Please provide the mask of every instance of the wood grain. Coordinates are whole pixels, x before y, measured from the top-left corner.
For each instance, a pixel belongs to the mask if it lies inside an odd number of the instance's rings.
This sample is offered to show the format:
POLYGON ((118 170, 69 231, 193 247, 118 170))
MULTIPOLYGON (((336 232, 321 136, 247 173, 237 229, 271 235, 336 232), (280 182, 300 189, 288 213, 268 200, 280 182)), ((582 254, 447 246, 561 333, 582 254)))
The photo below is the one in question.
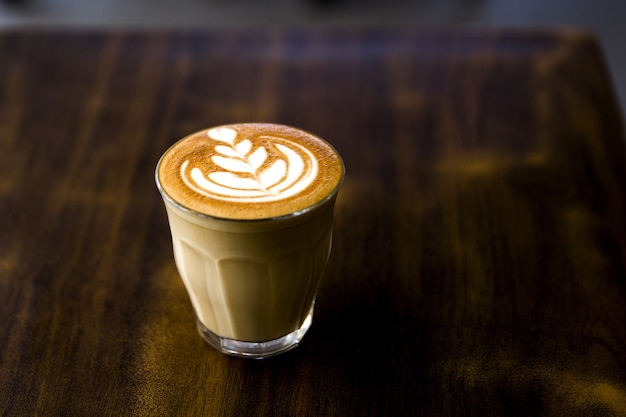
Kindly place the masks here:
POLYGON ((0 32, 0 388, 0 409, 3 416, 107 415, 318 416, 325 415, 626 416, 626 151, 621 121, 600 48, 592 35, 576 31, 415 31, 66 32, 49 30, 0 32), (212 125, 243 121, 269 121, 289 124, 315 132, 335 145, 346 161, 347 178, 337 203, 333 252, 318 297, 313 327, 297 350, 260 363, 234 359, 213 351, 196 333, 193 310, 175 269, 165 212, 153 182, 153 169, 161 153, 179 137, 212 125))

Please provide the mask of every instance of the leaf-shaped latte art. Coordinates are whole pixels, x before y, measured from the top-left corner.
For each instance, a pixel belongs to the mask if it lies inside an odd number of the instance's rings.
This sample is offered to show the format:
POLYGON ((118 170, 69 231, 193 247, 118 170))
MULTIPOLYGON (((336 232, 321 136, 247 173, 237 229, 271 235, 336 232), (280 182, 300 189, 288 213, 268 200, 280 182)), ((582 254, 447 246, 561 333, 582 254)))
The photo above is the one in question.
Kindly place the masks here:
POLYGON ((261 186, 265 189, 268 190, 273 186, 279 183, 280 180, 285 176, 287 169, 286 164, 284 160, 276 160, 268 169, 258 175, 261 186))
POLYGON ((259 146, 249 157, 248 160, 251 166, 256 170, 258 170, 263 164, 266 161, 267 157, 267 152, 263 146, 259 146))
POLYGON ((227 201, 254 202, 266 202, 280 200, 296 195, 308 187, 316 177, 318 172, 318 163, 313 154, 303 146, 283 138, 267 136, 262 137, 264 145, 256 145, 249 139, 237 140, 237 132, 229 128, 216 128, 209 131, 208 136, 218 142, 214 147, 215 154, 210 159, 214 168, 206 174, 198 167, 190 167, 189 159, 181 165, 181 176, 186 185, 198 193, 209 197, 227 201), (270 159, 267 145, 274 149, 270 159))
POLYGON ((218 145, 216 147, 215 145, 215 150, 219 153, 224 156, 231 157, 235 157, 235 158, 239 157, 239 155, 237 151, 231 147, 228 146, 218 145))
POLYGON ((208 136, 213 139, 221 141, 232 145, 234 140, 237 136, 237 132, 233 129, 225 127, 221 127, 219 128, 215 128, 211 129, 207 132, 208 136))
POLYGON ((250 151, 252 147, 252 142, 251 144, 250 140, 246 139, 238 143, 235 147, 235 148, 239 155, 244 156, 246 156, 250 151))
POLYGON ((217 156, 213 156, 212 159, 215 164, 226 170, 234 172, 247 172, 252 173, 252 167, 249 162, 236 158, 217 156))
MULTIPOLYGON (((255 179, 243 178, 239 177, 233 173, 227 172, 214 172, 209 174, 209 179, 215 183, 223 187, 229 187, 233 182, 237 182, 240 189, 245 190, 258 190, 258 183, 255 179)), ((197 170, 201 174, 201 170, 197 170)))

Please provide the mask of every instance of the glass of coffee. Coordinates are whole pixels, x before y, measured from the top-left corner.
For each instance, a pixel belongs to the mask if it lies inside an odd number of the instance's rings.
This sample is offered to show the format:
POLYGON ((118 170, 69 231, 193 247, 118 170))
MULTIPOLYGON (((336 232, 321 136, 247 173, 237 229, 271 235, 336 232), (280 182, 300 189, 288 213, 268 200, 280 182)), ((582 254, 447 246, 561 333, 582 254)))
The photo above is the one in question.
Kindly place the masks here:
POLYGON ((199 334, 212 346, 223 353, 252 358, 263 358, 278 354, 297 346, 311 325, 317 288, 330 252, 334 203, 344 177, 344 165, 337 151, 329 144, 315 135, 289 126, 261 123, 244 123, 215 127, 192 134, 179 141, 166 151, 157 164, 156 182, 165 204, 173 242, 174 258, 196 314, 199 334))

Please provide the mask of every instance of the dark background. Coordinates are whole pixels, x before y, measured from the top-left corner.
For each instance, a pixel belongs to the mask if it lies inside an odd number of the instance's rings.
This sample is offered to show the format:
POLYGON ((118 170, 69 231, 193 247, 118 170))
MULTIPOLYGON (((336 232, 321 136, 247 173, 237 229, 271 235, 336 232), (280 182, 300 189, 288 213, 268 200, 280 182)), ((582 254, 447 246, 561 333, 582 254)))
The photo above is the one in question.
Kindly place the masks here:
POLYGON ((477 26, 536 27, 573 26, 591 30, 597 33, 606 53, 617 95, 623 110, 626 99, 626 26, 623 21, 626 14, 626 1, 620 0, 369 0, 105 0, 0 0, 0 28, 19 26, 78 26, 186 28, 306 26, 324 27, 349 26, 440 27, 477 26))

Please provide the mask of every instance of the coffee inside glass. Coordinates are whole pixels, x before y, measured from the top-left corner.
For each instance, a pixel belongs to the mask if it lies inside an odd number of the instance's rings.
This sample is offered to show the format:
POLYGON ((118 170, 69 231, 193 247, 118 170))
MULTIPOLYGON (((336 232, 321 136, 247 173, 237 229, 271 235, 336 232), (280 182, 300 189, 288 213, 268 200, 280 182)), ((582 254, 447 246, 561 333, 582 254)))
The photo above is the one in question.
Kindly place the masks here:
POLYGON ((196 314, 198 329, 203 338, 215 348, 225 353, 244 357, 263 358, 283 352, 297 346, 311 324, 317 288, 330 252, 334 203, 344 176, 343 162, 334 148, 316 136, 296 128, 273 124, 248 123, 222 126, 204 130, 185 137, 167 150, 158 163, 156 171, 156 183, 165 203, 171 231, 176 265, 186 287, 196 314))

